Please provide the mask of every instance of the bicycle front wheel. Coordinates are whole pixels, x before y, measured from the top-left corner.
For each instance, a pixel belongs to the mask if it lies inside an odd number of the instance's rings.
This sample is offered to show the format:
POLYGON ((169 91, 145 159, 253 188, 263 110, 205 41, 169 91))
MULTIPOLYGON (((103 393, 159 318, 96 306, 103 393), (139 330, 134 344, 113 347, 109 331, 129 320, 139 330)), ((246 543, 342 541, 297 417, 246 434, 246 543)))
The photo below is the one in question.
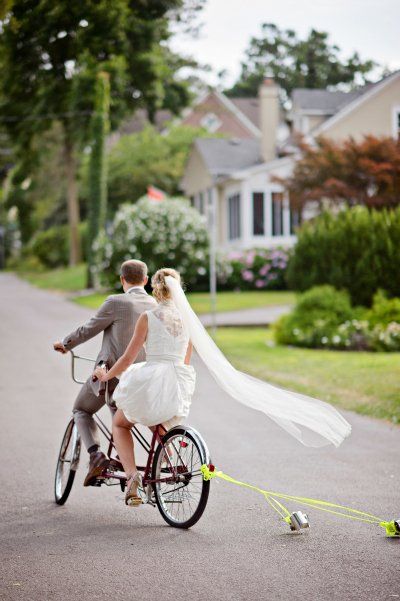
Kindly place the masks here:
POLYGON ((78 431, 73 418, 68 423, 62 442, 58 458, 55 477, 55 485, 54 489, 55 495, 55 500, 57 504, 62 505, 65 503, 70 493, 78 466, 80 454, 80 439, 78 431))
POLYGON ((157 480, 167 478, 175 472, 176 477, 168 482, 157 482, 153 484, 156 502, 163 519, 171 526, 179 528, 188 528, 194 525, 202 516, 208 500, 210 485, 210 481, 205 481, 200 470, 202 464, 210 462, 206 445, 202 438, 194 429, 177 426, 168 431, 163 438, 163 444, 159 444, 155 452, 152 470, 152 479, 157 480))

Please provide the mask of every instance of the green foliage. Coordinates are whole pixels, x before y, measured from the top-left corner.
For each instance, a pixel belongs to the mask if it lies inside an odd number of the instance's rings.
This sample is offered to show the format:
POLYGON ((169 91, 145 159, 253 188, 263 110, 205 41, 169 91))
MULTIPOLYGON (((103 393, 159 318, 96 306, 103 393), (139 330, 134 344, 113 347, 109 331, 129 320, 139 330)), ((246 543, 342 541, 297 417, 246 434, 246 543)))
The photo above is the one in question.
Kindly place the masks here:
POLYGON ((89 193, 88 229, 87 252, 89 266, 88 273, 88 287, 92 287, 93 283, 90 276, 91 272, 90 267, 93 263, 92 250, 92 245, 96 237, 105 226, 107 206, 107 172, 106 139, 109 129, 109 116, 110 92, 109 77, 107 73, 101 72, 98 76, 96 84, 96 99, 95 112, 92 118, 92 144, 89 163, 89 193))
MULTIPOLYGON (((166 44, 171 36, 170 21, 179 18, 185 10, 184 0, 145 0, 139 3, 126 0, 86 0, 59 0, 55 8, 53 0, 32 3, 28 10, 25 0, 14 0, 0 31, 0 58, 2 66, 1 88, 3 114, 18 115, 22 118, 7 122, 12 136, 21 151, 27 152, 34 135, 48 129, 53 119, 34 119, 43 113, 59 115, 69 141, 87 140, 90 130, 90 122, 86 113, 94 109, 97 72, 106 70, 111 76, 112 100, 114 118, 121 117, 127 109, 145 106, 151 111, 162 106, 172 84, 177 102, 188 102, 185 83, 176 78, 177 59, 181 58, 173 54, 166 44), (181 95, 175 93, 179 85, 186 93, 181 95), (70 118, 71 110, 75 114, 70 118)), ((183 105, 174 107, 178 113, 183 105)))
MULTIPOLYGON (((128 198, 135 201, 146 194, 148 185, 155 185, 171 195, 177 195, 188 153, 194 139, 209 134, 202 129, 178 126, 173 127, 164 135, 159 133, 154 127, 149 125, 142 131, 134 134, 122 136, 109 152, 108 189, 108 204, 112 213, 128 198)), ((85 166, 82 173, 83 183, 83 194, 87 197, 87 166, 85 166)))
POLYGON ((15 271, 22 275, 27 273, 32 274, 34 278, 39 274, 43 272, 45 268, 43 264, 36 255, 29 254, 26 250, 22 255, 18 257, 12 256, 7 259, 6 266, 7 270, 15 271))
MULTIPOLYGON (((34 256, 44 266, 48 268, 54 268, 67 265, 69 258, 69 230, 67 225, 62 226, 54 226, 49 228, 45 231, 39 232, 35 235, 26 251, 25 256, 34 256)), ((85 224, 80 224, 80 231, 81 235, 85 240, 87 228, 85 224)), ((21 261, 21 268, 25 264, 24 254, 21 261)))
POLYGON ((341 210, 336 214, 326 211, 311 221, 304 223, 298 231, 298 240, 288 266, 287 279, 289 288, 302 291, 319 284, 329 284, 339 289, 347 289, 354 305, 369 305, 377 289, 383 289, 391 296, 400 296, 400 279, 397 274, 400 263, 400 209, 376 211, 358 206, 350 209, 341 210))
POLYGON ((351 307, 347 293, 338 291, 326 285, 313 288, 301 295, 295 308, 291 313, 282 317, 274 326, 274 332, 275 338, 278 343, 295 346, 315 348, 327 348, 340 350, 400 351, 400 298, 388 299, 381 293, 375 295, 372 309, 366 310, 360 307, 356 308, 351 307))
POLYGON ((152 202, 146 196, 133 205, 122 205, 115 215, 111 235, 100 234, 93 247, 96 254, 95 267, 93 274, 103 285, 112 288, 119 286, 120 265, 123 261, 132 258, 141 259, 147 263, 150 275, 162 267, 169 266, 178 270, 187 284, 193 286, 200 283, 206 275, 208 246, 208 234, 204 218, 183 199, 169 198, 161 202, 152 202))
MULTIPOLYGON (((191 97, 187 82, 176 76, 178 71, 185 63, 191 63, 174 54, 167 44, 172 34, 171 22, 177 23, 189 13, 185 0, 144 0, 137 2, 126 0, 57 0, 30 1, 14 0, 3 7, 3 19, 0 24, 0 113, 6 117, 5 126, 12 142, 16 160, 23 164, 26 177, 34 172, 38 151, 34 143, 57 122, 61 125, 65 168, 64 179, 68 182, 66 195, 72 243, 70 260, 71 264, 79 260, 80 248, 78 233, 79 212, 76 179, 78 153, 90 140, 90 114, 94 111, 97 74, 101 71, 109 73, 111 84, 111 101, 113 126, 125 115, 141 107, 147 108, 151 120, 157 109, 165 106, 177 113, 188 104, 191 97)), ((191 4, 193 11, 202 5, 202 0, 195 0, 191 4)))
POLYGON ((326 335, 331 335, 342 322, 352 318, 352 310, 348 293, 336 290, 331 286, 326 285, 313 288, 301 295, 294 309, 290 314, 282 316, 275 325, 275 335, 277 343, 311 347, 324 347, 326 335))
POLYGON ((400 323, 400 298, 394 298, 388 299, 382 290, 380 290, 374 295, 373 302, 371 309, 366 313, 366 317, 371 325, 376 326, 374 325, 382 324, 386 326, 393 322, 400 323))
POLYGON ((294 30, 281 30, 275 24, 265 23, 262 27, 261 37, 252 38, 246 53, 246 59, 242 64, 242 69, 239 79, 231 89, 226 92, 229 96, 256 96, 260 85, 265 77, 273 77, 289 97, 294 88, 318 88, 325 89, 329 86, 336 86, 340 84, 354 84, 357 78, 367 82, 367 76, 376 65, 372 60, 362 61, 357 52, 343 62, 340 56, 340 49, 329 41, 327 33, 313 29, 309 33, 305 39, 300 39, 294 30))

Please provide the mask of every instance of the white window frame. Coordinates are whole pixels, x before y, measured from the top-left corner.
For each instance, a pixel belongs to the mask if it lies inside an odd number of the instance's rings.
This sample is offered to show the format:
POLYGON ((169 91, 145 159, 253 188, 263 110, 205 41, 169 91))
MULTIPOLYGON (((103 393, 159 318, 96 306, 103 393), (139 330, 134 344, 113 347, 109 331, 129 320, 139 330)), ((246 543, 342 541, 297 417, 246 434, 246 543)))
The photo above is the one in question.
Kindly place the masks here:
POLYGON ((399 124, 400 116, 400 105, 397 105, 392 108, 392 135, 395 140, 399 139, 400 137, 400 122, 399 124))

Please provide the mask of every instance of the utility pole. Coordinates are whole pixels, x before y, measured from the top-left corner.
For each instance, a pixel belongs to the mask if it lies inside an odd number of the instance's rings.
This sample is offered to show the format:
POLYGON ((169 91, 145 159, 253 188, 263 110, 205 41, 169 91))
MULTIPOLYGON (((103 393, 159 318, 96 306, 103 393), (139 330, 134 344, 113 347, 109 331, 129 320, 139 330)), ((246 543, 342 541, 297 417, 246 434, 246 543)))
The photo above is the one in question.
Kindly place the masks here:
POLYGON ((212 335, 216 333, 217 324, 216 320, 217 298, 217 282, 216 259, 216 245, 217 237, 216 210, 217 192, 215 187, 213 187, 208 190, 208 220, 210 236, 209 268, 210 307, 211 311, 212 335))

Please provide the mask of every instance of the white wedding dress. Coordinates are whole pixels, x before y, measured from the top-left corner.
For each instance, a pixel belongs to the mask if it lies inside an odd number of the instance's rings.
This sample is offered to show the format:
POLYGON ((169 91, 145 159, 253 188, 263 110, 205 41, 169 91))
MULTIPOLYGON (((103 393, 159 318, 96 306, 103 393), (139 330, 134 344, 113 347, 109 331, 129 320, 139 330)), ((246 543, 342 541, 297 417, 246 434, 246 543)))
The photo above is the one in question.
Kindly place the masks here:
POLYGON ((154 310, 146 311, 148 322, 148 331, 145 344, 146 356, 146 362, 133 364, 121 375, 119 383, 113 395, 117 407, 122 410, 127 419, 133 423, 139 423, 146 426, 151 426, 162 423, 168 429, 174 425, 183 421, 188 415, 195 386, 196 375, 193 366, 183 364, 189 341, 189 335, 184 329, 180 315, 173 301, 163 301, 154 310))

